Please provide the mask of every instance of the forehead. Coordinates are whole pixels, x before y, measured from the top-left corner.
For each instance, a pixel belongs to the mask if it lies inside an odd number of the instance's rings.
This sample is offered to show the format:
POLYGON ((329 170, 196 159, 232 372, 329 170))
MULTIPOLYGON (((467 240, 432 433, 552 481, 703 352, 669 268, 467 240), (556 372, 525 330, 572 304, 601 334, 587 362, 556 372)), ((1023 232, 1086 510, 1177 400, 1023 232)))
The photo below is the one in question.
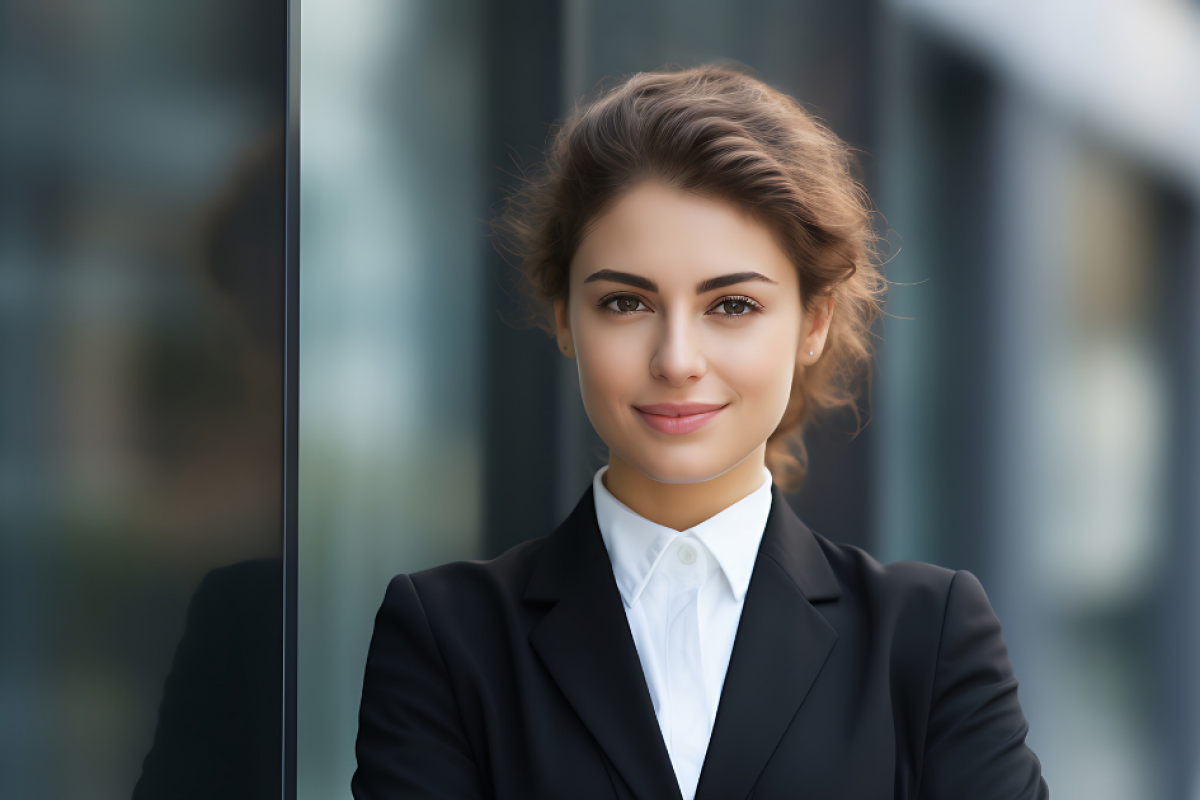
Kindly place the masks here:
POLYGON ((674 281, 688 284, 732 272, 757 271, 783 285, 798 283, 793 264, 778 244, 771 229, 727 201, 647 181, 628 191, 591 225, 571 264, 571 283, 581 282, 596 269, 612 269, 652 277, 664 288, 674 281))

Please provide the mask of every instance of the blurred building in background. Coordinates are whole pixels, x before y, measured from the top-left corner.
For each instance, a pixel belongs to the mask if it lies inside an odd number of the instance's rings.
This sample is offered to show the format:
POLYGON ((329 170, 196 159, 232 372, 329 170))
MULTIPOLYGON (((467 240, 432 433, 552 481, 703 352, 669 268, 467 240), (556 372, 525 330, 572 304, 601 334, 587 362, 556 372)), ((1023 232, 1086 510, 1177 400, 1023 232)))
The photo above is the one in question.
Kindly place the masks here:
POLYGON ((606 76, 732 59, 802 101, 856 148, 889 239, 891 294, 864 431, 853 437, 854 419, 834 419, 812 432, 810 478, 792 501, 802 518, 829 537, 861 544, 883 560, 918 558, 979 574, 1004 625, 1036 751, 1057 798, 1197 800, 1200 789, 1200 423, 1200 5, 1184 0, 979 0, 850 0, 834 3, 805 0, 410 0, 309 0, 302 5, 302 314, 299 797, 348 797, 362 669, 374 615, 390 576, 454 559, 492 557, 518 541, 547 534, 580 496, 604 455, 583 414, 573 369, 545 335, 524 324, 510 269, 488 238, 487 222, 520 171, 535 166, 550 127, 606 76))
MULTIPOLYGON (((305 0, 301 12, 301 403, 298 757, 301 799, 349 797, 357 708, 371 624, 390 576, 461 558, 485 558, 553 530, 605 457, 579 402, 575 369, 532 324, 487 224, 522 172, 535 167, 551 126, 604 80, 665 66, 734 61, 802 101, 857 149, 889 243, 890 301, 862 432, 845 416, 812 429, 810 476, 791 502, 812 528, 889 560, 917 558, 977 573, 1003 622, 1036 750, 1055 798, 1200 800, 1200 292, 1200 5, 1193 0, 607 0, 305 0)), ((286 5, 222 1, 168 5, 132 0, 69 4, 9 0, 0 5, 0 797, 111 798, 278 796, 281 697, 282 334, 286 5)))

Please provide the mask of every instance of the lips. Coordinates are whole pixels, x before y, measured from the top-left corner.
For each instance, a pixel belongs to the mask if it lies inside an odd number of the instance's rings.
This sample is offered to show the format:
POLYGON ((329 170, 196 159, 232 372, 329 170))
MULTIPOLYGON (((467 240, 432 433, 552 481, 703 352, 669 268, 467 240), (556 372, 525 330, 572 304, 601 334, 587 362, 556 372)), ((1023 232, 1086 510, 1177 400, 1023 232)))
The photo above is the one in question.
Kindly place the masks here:
POLYGON ((638 406, 634 406, 635 410, 648 425, 661 432, 671 434, 685 434, 699 429, 724 409, 729 404, 675 403, 663 403, 638 406))
POLYGON ((635 406, 637 410, 647 414, 671 417, 678 417, 698 415, 721 409, 729 404, 679 403, 663 403, 635 406))

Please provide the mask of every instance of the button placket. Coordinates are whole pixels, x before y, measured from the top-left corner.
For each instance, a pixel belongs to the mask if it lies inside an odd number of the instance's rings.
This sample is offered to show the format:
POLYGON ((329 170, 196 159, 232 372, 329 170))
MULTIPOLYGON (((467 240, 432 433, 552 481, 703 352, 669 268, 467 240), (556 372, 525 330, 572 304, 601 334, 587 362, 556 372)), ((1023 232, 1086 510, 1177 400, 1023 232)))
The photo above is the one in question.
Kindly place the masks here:
POLYGON ((667 743, 677 775, 686 796, 693 794, 705 753, 709 720, 704 691, 702 657, 699 631, 698 596, 707 574, 708 557, 697 541, 683 537, 673 545, 674 552, 667 571, 671 585, 667 624, 667 685, 671 715, 667 743))

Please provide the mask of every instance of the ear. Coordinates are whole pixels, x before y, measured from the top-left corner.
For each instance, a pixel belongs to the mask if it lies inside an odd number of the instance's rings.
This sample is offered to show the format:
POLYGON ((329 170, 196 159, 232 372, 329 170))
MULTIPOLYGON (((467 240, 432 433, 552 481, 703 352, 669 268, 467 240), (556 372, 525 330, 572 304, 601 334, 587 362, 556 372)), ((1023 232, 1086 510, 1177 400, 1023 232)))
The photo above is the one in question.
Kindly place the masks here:
POLYGON ((805 367, 814 365, 820 359, 827 339, 834 308, 834 297, 820 297, 814 302, 812 310, 804 315, 803 323, 804 328, 797 357, 797 364, 805 367))
POLYGON ((553 300, 553 305, 556 327, 556 335, 560 352, 570 358, 575 358, 575 351, 570 329, 567 303, 566 299, 553 300))

